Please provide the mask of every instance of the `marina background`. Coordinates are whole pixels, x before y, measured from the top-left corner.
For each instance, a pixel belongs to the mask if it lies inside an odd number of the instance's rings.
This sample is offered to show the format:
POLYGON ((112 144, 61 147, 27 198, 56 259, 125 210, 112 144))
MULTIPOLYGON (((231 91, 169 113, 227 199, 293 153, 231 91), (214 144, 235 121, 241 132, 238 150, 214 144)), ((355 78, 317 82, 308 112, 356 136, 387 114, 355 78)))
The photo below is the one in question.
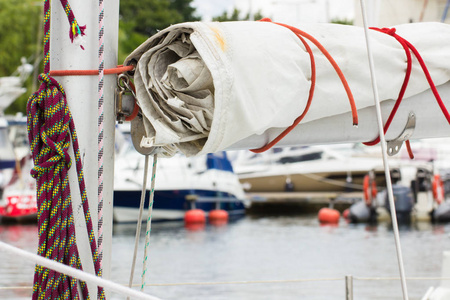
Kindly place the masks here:
MULTIPOLYGON (((182 222, 158 223, 153 225, 150 247, 149 285, 145 291, 165 299, 259 299, 345 299, 345 275, 355 276, 354 289, 355 299, 401 299, 401 293, 393 234, 390 223, 383 222, 376 225, 348 224, 342 218, 338 226, 321 226, 315 215, 280 216, 260 216, 248 215, 219 228, 209 225, 200 230, 189 230, 182 222)), ((410 299, 421 299, 429 287, 439 285, 442 265, 442 252, 449 249, 449 236, 450 224, 436 225, 430 222, 415 222, 400 227, 401 239, 410 299)), ((16 258, 3 256, 0 260, 0 299, 30 299, 33 279, 34 265, 16 258)), ((112 281, 126 284, 129 275, 134 241, 135 224, 114 225, 112 260, 112 281)), ((6 225, 0 224, 0 240, 33 253, 37 251, 38 230, 36 225, 6 225)), ((277 9, 283 8, 291 11, 284 20, 276 17, 279 21, 291 23, 303 16, 306 7, 285 5, 278 1, 277 9)), ((244 1, 233 1, 235 6, 246 12, 244 1)), ((142 255, 144 238, 143 231, 138 252, 142 255)), ((141 271, 138 267, 135 276, 137 282, 141 271)), ((111 299, 123 299, 115 294, 111 299)), ((256 3, 268 1, 253 1, 256 11, 256 3)), ((138 255, 138 261, 142 261, 142 257, 138 255)), ((329 1, 316 1, 322 4, 329 1)), ((223 10, 213 14, 219 15, 223 10)), ((439 11, 438 18, 443 14, 439 11)))

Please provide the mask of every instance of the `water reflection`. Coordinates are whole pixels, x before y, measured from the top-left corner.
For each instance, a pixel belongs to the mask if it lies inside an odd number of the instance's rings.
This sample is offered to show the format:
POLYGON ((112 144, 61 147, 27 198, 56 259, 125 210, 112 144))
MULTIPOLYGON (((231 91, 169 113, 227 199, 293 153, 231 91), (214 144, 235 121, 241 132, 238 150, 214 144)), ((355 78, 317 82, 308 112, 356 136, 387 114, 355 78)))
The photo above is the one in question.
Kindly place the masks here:
MULTIPOLYGON (((0 259, 0 286, 3 287, 18 287, 11 290, 2 291, 1 299, 30 299, 32 292, 31 287, 34 274, 34 264, 24 260, 12 257, 0 259)), ((0 225, 0 240, 30 252, 36 253, 37 249, 38 226, 34 224, 23 225, 25 224, 10 224, 8 225, 0 225)))
MULTIPOLYGON (((274 299, 345 299, 344 278, 348 274, 357 277, 398 277, 398 268, 391 223, 380 223, 376 225, 358 224, 348 224, 343 220, 336 226, 320 226, 316 215, 297 217, 247 217, 219 227, 208 224, 197 230, 186 228, 182 222, 160 223, 152 224, 148 261, 149 267, 147 282, 151 284, 158 283, 275 280, 326 278, 343 278, 337 281, 302 282, 199 286, 148 287, 146 291, 165 299, 194 299, 198 300, 239 299, 269 300, 274 299)), ((450 249, 449 225, 421 222, 399 227, 406 272, 407 277, 439 277, 441 273, 442 251, 450 249)), ((134 224, 115 224, 113 230, 112 279, 119 283, 127 283, 130 271, 136 229, 134 224)), ((31 263, 12 258, 0 260, 0 286, 31 286, 34 268, 31 263)), ((354 285, 355 299, 401 299, 401 289, 399 281, 356 281, 354 285)), ((37 227, 33 225, 0 226, 0 239, 35 253, 37 248, 37 227)), ((436 286, 440 281, 407 281, 411 299, 420 299, 429 286, 436 286)), ((140 282, 145 236, 145 224, 143 224, 137 260, 138 264, 134 276, 136 283, 140 282)), ((17 290, 7 292, 5 299, 29 298, 31 290, 17 290)))
POLYGON ((34 247, 33 242, 37 241, 36 237, 38 233, 38 228, 36 224, 26 224, 28 225, 20 224, 8 224, 6 225, 0 225, 0 240, 4 241, 8 241, 10 243, 19 247, 23 246, 28 247, 34 247))

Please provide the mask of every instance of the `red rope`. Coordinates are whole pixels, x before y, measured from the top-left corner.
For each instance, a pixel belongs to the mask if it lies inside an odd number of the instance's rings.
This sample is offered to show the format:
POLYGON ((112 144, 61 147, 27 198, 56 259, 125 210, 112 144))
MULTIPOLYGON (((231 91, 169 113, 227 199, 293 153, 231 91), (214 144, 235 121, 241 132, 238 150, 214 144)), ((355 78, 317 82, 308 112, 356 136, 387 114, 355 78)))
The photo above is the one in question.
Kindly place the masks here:
MULTIPOLYGON (((384 133, 386 133, 399 107, 402 100, 410 78, 412 66, 412 60, 411 53, 412 51, 419 62, 422 69, 426 77, 432 91, 444 115, 449 123, 450 125, 450 115, 447 110, 442 100, 430 75, 425 63, 416 48, 410 43, 405 39, 398 35, 395 28, 384 28, 380 29, 371 27, 370 29, 378 31, 390 35, 396 39, 402 46, 404 48, 407 59, 407 69, 405 75, 404 81, 398 97, 394 106, 388 118, 384 127, 384 133)), ((378 144, 381 141, 379 136, 372 141, 363 143, 364 145, 371 146, 378 144)), ((414 158, 409 141, 406 141, 406 145, 408 153, 411 159, 414 158)))
MULTIPOLYGON (((304 45, 310 57, 311 63, 311 86, 307 104, 302 114, 294 120, 293 124, 291 125, 273 140, 261 148, 249 150, 255 153, 260 153, 266 151, 271 148, 276 144, 297 126, 307 113, 310 107, 314 93, 316 77, 315 62, 314 56, 310 47, 303 37, 309 40, 322 52, 332 65, 342 82, 349 99, 351 107, 353 119, 353 125, 358 125, 358 119, 356 107, 352 93, 344 75, 335 61, 325 48, 312 36, 294 27, 285 24, 273 22, 273 23, 287 28, 294 32, 304 45)), ((269 18, 265 18, 260 21, 272 22, 269 18)))
MULTIPOLYGON (((92 76, 99 75, 99 70, 52 70, 50 72, 50 76, 92 76)), ((118 65, 116 68, 104 69, 104 75, 118 74, 134 70, 133 64, 128 66, 118 65)), ((127 121, 131 121, 138 115, 139 111, 139 107, 136 101, 134 107, 132 114, 124 119, 127 121)), ((135 87, 130 81, 130 85, 135 93, 135 87)))
POLYGON ((354 98, 351 91, 347 81, 343 73, 340 68, 336 62, 325 48, 313 37, 307 33, 300 30, 294 27, 280 23, 275 23, 274 23, 285 27, 289 29, 298 35, 301 35, 309 40, 322 52, 332 65, 339 77, 344 87, 350 102, 353 120, 353 125, 358 125, 358 118, 357 111, 355 103, 354 98))
POLYGON ((295 119, 292 125, 291 125, 273 140, 264 146, 260 148, 249 150, 255 153, 261 153, 266 151, 271 148, 287 135, 293 128, 297 126, 304 117, 308 111, 312 102, 315 87, 316 75, 315 61, 314 56, 310 47, 303 37, 296 33, 298 37, 304 45, 310 57, 311 67, 311 83, 309 95, 306 106, 303 112, 299 117, 295 119))
MULTIPOLYGON (((125 121, 131 121, 138 115, 139 111, 139 105, 138 105, 136 100, 135 99, 134 107, 132 112, 130 116, 125 117, 125 121)), ((136 94, 136 91, 135 86, 131 80, 129 83, 132 90, 133 90, 134 94, 136 94)))
MULTIPOLYGON (((97 75, 99 74, 99 70, 53 70, 51 71, 50 72, 50 76, 92 76, 97 75)), ((118 74, 133 70, 135 66, 131 65, 127 66, 120 65, 115 68, 108 69, 104 69, 104 74, 107 75, 114 74, 118 74)))
MULTIPOLYGON (((369 28, 371 29, 386 33, 392 36, 397 39, 404 49, 407 57, 407 67, 404 80, 398 97, 390 115, 389 116, 384 128, 384 132, 385 134, 390 125, 395 115, 402 100, 408 84, 409 82, 412 66, 412 61, 410 52, 404 40, 395 34, 395 29, 391 30, 392 29, 385 29, 369 28)), ((368 146, 375 145, 381 141, 379 136, 371 142, 362 143, 368 146)))

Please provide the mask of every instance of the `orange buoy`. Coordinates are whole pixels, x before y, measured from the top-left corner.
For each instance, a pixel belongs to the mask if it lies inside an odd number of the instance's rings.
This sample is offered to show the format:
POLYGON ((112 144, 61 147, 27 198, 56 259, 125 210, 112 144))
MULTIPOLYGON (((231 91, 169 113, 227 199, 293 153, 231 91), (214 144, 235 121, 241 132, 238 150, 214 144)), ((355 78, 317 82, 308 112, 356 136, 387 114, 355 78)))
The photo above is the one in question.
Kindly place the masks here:
POLYGON ((350 210, 349 208, 348 208, 344 210, 342 214, 343 218, 347 219, 349 218, 350 210))
POLYGON ((216 210, 211 210, 209 213, 209 222, 213 225, 219 226, 224 225, 228 223, 229 215, 227 211, 220 209, 214 209, 216 210))
POLYGON ((318 218, 321 223, 336 224, 339 222, 340 214, 338 210, 327 208, 322 208, 320 210, 319 209, 318 218))
POLYGON ((191 209, 193 210, 188 210, 185 214, 184 218, 185 224, 192 224, 199 223, 201 224, 206 222, 205 212, 203 210, 199 209, 191 209))
POLYGON ((377 192, 376 181, 371 178, 369 174, 368 174, 364 176, 363 185, 364 198, 367 206, 371 206, 372 204, 372 200, 376 198, 377 196, 377 192))
POLYGON ((444 200, 445 199, 443 182, 440 176, 441 175, 436 174, 433 179, 432 182, 432 188, 433 196, 435 200, 438 204, 441 204, 444 200))

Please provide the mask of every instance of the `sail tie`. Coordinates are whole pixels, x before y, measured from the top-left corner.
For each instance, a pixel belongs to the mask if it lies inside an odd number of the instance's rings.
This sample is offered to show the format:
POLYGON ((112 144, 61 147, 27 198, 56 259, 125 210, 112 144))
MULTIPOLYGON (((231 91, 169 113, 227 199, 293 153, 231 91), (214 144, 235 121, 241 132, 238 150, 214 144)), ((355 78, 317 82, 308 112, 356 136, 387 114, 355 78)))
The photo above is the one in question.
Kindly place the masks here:
MULTIPOLYGON (((384 133, 386 133, 400 105, 409 82, 410 77, 412 68, 412 60, 411 51, 418 61, 422 69, 435 98, 442 112, 450 125, 450 115, 447 110, 438 92, 425 63, 417 49, 409 42, 404 38, 398 35, 395 28, 381 28, 370 27, 370 29, 387 34, 395 38, 401 45, 405 51, 407 59, 407 66, 403 83, 399 93, 398 97, 392 110, 384 126, 384 133)), ((364 145, 371 146, 378 144, 380 141, 380 135, 377 138, 371 141, 363 143, 364 145)), ((408 152, 409 156, 412 160, 414 157, 409 140, 405 142, 408 152)))
MULTIPOLYGON (((308 112, 313 98, 316 80, 316 73, 314 56, 310 47, 304 38, 310 40, 325 56, 334 68, 340 79, 348 96, 351 108, 354 126, 358 126, 358 120, 357 111, 354 99, 347 81, 344 75, 338 65, 326 49, 313 37, 307 33, 289 25, 273 22, 273 23, 290 29, 303 43, 310 57, 311 67, 311 83, 308 100, 304 110, 301 115, 294 120, 294 122, 273 140, 264 146, 260 148, 249 150, 255 153, 261 153, 270 149, 294 129, 298 125, 308 112)), ((272 22, 269 18, 264 18, 259 21, 272 22)))

